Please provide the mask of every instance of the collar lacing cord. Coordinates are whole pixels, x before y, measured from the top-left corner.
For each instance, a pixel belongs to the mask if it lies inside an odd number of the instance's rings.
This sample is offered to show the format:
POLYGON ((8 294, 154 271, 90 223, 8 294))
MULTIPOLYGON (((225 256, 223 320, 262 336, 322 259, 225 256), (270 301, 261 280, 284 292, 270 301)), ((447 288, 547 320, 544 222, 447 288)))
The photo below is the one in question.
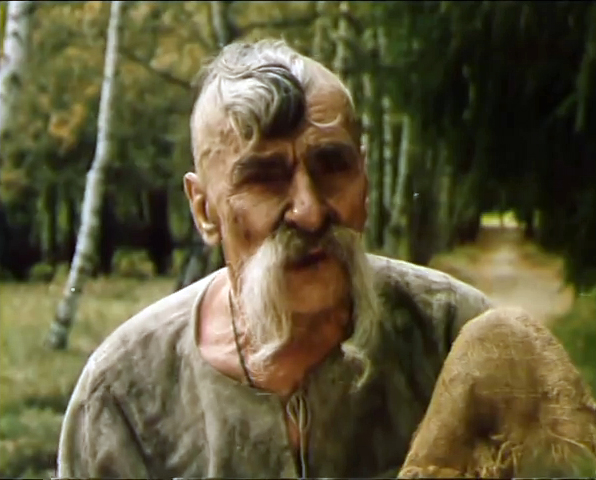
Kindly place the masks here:
MULTIPOLYGON (((306 448, 307 433, 310 426, 310 416, 306 397, 302 388, 300 388, 291 395, 286 405, 286 413, 293 423, 298 426, 299 436, 300 478, 302 479, 307 478, 307 471, 306 448)), ((255 388, 255 384, 248 370, 240 344, 239 337, 235 321, 234 304, 230 290, 228 296, 229 306, 231 313, 231 320, 236 348, 239 359, 246 381, 250 387, 255 388)))
POLYGON ((255 388, 255 384, 248 370, 244 356, 242 353, 242 351, 239 340, 239 336, 236 325, 235 318, 234 307, 234 303, 232 297, 231 288, 228 294, 228 298, 229 306, 231 314, 231 322, 233 330, 235 345, 241 367, 243 371, 246 381, 250 387, 255 388))
POLYGON ((308 405, 306 397, 302 388, 300 388, 290 397, 286 405, 286 411, 288 416, 295 425, 297 425, 299 434, 299 446, 300 468, 300 478, 303 479, 308 477, 307 470, 307 451, 306 447, 307 433, 310 426, 310 417, 308 405))

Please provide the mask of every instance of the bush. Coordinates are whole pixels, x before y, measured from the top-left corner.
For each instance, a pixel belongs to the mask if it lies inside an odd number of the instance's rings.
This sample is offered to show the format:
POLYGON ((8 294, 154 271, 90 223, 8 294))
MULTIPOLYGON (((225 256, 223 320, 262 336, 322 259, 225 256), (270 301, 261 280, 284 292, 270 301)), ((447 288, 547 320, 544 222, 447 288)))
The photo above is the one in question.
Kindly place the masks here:
POLYGON ((33 266, 30 271, 29 276, 30 281, 37 282, 43 282, 48 283, 52 281, 54 277, 56 270, 54 266, 48 263, 42 262, 44 263, 39 263, 33 266))
POLYGON ((146 251, 135 251, 122 249, 117 251, 114 256, 114 269, 113 273, 125 278, 148 279, 154 276, 154 268, 153 264, 149 258, 146 251))
POLYGON ((0 268, 0 281, 10 281, 14 280, 12 273, 5 269, 1 267, 0 268))
POLYGON ((578 296, 570 312, 558 319, 553 325, 552 330, 565 347, 572 360, 592 389, 592 393, 596 396, 596 288, 591 292, 578 296))

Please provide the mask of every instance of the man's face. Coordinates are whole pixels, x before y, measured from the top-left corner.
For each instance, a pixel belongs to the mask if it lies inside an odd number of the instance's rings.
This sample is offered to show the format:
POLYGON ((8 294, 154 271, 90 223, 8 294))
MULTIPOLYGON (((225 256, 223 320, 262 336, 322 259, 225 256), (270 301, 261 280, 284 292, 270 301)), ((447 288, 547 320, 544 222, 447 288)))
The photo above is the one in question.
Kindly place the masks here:
POLYGON ((331 126, 320 127, 310 123, 289 139, 262 141, 255 148, 239 157, 228 158, 222 183, 226 188, 221 192, 223 244, 227 260, 233 267, 240 266, 269 238, 281 229, 295 232, 297 237, 305 240, 294 253, 287 252, 290 257, 284 266, 287 288, 290 292, 296 292, 300 300, 293 308, 309 307, 303 302, 324 303, 324 298, 331 300, 342 293, 330 291, 336 289, 343 290, 348 286, 337 258, 320 251, 318 241, 328 230, 331 225, 339 225, 362 232, 366 218, 365 208, 367 184, 363 158, 347 122, 348 104, 344 93, 338 88, 318 92, 307 97, 308 117, 316 124, 331 124, 340 114, 342 119, 331 126))
POLYGON ((229 274, 238 304, 243 314, 245 332, 249 334, 252 353, 249 359, 252 368, 259 369, 290 340, 301 324, 307 329, 313 314, 325 319, 338 306, 350 303, 355 324, 354 336, 356 343, 365 343, 375 330, 378 308, 376 290, 362 241, 362 233, 366 219, 367 180, 364 159, 354 126, 350 121, 350 102, 340 85, 332 82, 321 83, 306 98, 308 123, 288 138, 262 141, 249 150, 224 121, 219 123, 209 116, 209 123, 201 127, 200 136, 204 140, 196 147, 195 155, 207 158, 201 183, 195 174, 185 175, 185 187, 197 226, 208 243, 222 242, 229 274))
POLYGON ((233 281, 237 282, 243 268, 264 244, 283 231, 292 239, 291 246, 283 263, 285 290, 292 293, 288 307, 295 312, 325 308, 349 293, 350 283, 345 267, 335 255, 325 253, 320 241, 333 225, 346 227, 357 232, 362 232, 366 218, 367 181, 363 157, 348 122, 349 102, 341 88, 327 86, 307 96, 307 116, 316 125, 309 122, 290 138, 262 141, 249 151, 243 151, 237 138, 230 134, 217 149, 217 158, 211 158, 207 167, 207 197, 216 211, 225 255, 233 281))

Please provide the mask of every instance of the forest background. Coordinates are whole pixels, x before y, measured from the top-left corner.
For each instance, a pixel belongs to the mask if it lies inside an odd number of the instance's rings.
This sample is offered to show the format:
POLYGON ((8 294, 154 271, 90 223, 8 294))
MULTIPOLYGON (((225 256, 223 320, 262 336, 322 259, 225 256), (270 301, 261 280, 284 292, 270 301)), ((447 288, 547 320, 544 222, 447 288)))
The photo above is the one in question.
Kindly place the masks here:
POLYGON ((192 168, 188 120, 196 93, 195 79, 202 63, 228 42, 281 36, 300 51, 319 60, 340 75, 352 91, 363 126, 371 188, 366 240, 369 250, 423 265, 446 265, 443 259, 469 257, 483 233, 483 219, 507 212, 521 230, 522 243, 536 255, 560 260, 561 288, 572 288, 575 302, 552 326, 591 385, 596 382, 596 239, 596 2, 548 1, 259 2, 223 1, 201 2, 125 1, 119 12, 111 101, 99 117, 107 60, 108 25, 116 2, 0 2, 4 69, 10 38, 10 4, 21 3, 23 64, 0 84, 2 107, 11 108, 0 125, 0 475, 16 477, 47 476, 53 472, 58 431, 66 402, 87 356, 115 326, 146 305, 222 266, 221 250, 206 248, 195 232, 182 189, 182 175, 192 168), (59 302, 67 296, 68 273, 80 239, 88 175, 105 140, 105 171, 100 183, 87 255, 80 273, 90 281, 76 283, 81 305, 72 307, 62 342, 47 342, 51 325, 60 323, 59 302))

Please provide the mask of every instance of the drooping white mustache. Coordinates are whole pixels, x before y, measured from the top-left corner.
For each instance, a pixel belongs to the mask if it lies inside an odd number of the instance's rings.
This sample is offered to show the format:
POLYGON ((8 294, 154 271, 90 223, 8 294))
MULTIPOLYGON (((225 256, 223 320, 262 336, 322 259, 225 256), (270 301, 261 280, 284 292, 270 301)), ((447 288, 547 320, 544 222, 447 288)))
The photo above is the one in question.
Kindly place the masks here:
POLYGON ((245 262, 240 271, 239 285, 238 306, 243 316, 245 333, 250 339, 251 353, 248 364, 252 371, 256 373, 263 368, 275 353, 291 339, 292 332, 291 313, 288 308, 285 274, 285 268, 289 263, 298 261, 314 249, 321 249, 328 255, 336 258, 344 267, 349 278, 354 306, 354 315, 358 317, 358 323, 355 327, 353 338, 355 342, 350 342, 350 353, 359 351, 358 343, 367 341, 377 315, 377 297, 360 233, 348 228, 336 225, 332 225, 320 235, 312 235, 287 227, 282 227, 263 243, 254 255, 245 262))

